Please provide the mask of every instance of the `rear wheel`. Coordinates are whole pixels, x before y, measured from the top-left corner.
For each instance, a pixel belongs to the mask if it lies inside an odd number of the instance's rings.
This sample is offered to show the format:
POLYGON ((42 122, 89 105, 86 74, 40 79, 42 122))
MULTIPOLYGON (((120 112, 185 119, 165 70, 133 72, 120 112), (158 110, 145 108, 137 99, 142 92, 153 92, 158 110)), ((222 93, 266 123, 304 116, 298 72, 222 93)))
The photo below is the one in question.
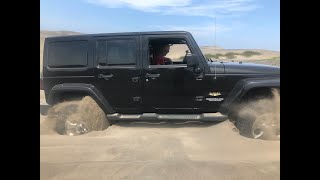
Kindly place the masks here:
POLYGON ((96 102, 90 96, 86 96, 79 100, 75 100, 63 102, 57 104, 50 108, 48 112, 48 120, 55 124, 54 127, 55 131, 60 134, 74 135, 78 135, 87 133, 91 131, 98 131, 106 129, 110 126, 110 123, 106 117, 106 115, 96 102))

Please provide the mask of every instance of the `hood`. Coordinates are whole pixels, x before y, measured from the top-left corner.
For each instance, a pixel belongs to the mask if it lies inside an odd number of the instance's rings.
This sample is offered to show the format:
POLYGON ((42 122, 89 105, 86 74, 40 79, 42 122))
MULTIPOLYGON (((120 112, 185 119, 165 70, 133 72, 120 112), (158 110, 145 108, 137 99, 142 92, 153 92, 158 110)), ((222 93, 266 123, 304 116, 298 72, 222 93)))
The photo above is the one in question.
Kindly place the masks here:
POLYGON ((225 68, 223 63, 221 62, 213 61, 215 62, 207 62, 209 66, 210 70, 212 73, 217 72, 215 73, 220 74, 225 73, 225 68))
POLYGON ((208 63, 212 73, 213 71, 214 73, 214 64, 217 63, 216 68, 217 72, 218 73, 222 73, 220 67, 223 66, 224 68, 224 73, 229 74, 269 74, 280 75, 280 67, 279 67, 268 65, 259 64, 242 62, 215 62, 213 63, 208 63), (217 69, 217 66, 218 67, 220 68, 217 69))

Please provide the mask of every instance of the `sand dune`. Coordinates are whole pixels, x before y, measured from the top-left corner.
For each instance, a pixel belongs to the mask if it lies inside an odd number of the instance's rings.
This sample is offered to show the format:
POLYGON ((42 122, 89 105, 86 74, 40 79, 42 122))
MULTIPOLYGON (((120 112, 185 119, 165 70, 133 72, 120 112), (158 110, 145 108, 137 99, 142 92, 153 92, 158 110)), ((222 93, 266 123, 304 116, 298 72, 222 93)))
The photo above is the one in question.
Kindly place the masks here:
MULTIPOLYGON (((246 51, 254 51, 262 54, 260 55, 254 55, 250 57, 240 56, 242 55, 235 55, 237 56, 233 59, 228 59, 225 57, 221 57, 218 59, 225 60, 234 60, 239 61, 237 60, 245 61, 258 60, 267 59, 271 59, 276 57, 280 57, 280 52, 276 51, 267 50, 255 49, 229 49, 215 48, 211 46, 200 46, 200 48, 203 54, 225 54, 229 52, 239 53, 240 54, 246 51)), ((183 45, 173 45, 170 50, 170 51, 167 56, 174 58, 178 58, 185 54, 186 49, 187 51, 187 46, 183 45)))

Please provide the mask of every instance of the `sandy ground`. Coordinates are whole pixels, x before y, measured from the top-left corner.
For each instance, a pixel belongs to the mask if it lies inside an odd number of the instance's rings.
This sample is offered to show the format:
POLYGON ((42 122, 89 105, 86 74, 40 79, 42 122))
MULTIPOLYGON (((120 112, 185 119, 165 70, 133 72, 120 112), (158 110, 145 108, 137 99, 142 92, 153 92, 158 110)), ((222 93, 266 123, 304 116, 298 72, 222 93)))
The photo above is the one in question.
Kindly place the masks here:
POLYGON ((123 122, 114 124, 104 131, 95 131, 79 136, 67 136, 61 135, 48 131, 44 124, 45 116, 40 116, 40 176, 42 180, 49 179, 93 179, 97 180, 102 179, 148 179, 152 180, 165 179, 252 179, 280 179, 280 141, 274 141, 254 140, 240 136, 237 132, 233 130, 233 125, 228 121, 217 124, 193 122, 181 124, 177 122, 158 122, 158 124, 152 124, 144 122, 123 122))
MULTIPOLYGON (((233 124, 228 121, 217 123, 189 122, 119 122, 102 131, 93 131, 87 134, 75 136, 58 135, 47 123, 47 116, 40 115, 40 176, 42 180, 51 179, 75 179, 79 180, 92 179, 96 180, 105 179, 148 179, 152 180, 169 179, 240 179, 247 180, 252 179, 256 180, 263 179, 280 179, 280 141, 275 141, 255 140, 243 137, 238 134, 233 124)), ((43 91, 40 91, 40 102, 44 102, 44 96, 43 91)))
POLYGON ((43 90, 40 90, 40 103, 44 103, 45 101, 45 95, 43 90))

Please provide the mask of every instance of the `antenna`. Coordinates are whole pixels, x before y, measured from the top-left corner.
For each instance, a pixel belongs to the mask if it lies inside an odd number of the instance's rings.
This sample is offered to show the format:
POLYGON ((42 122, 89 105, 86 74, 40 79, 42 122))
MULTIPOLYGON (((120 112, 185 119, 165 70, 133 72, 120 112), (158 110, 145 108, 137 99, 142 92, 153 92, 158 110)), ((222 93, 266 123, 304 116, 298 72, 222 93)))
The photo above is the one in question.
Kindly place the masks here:
MULTIPOLYGON (((216 55, 216 15, 215 17, 215 24, 214 37, 214 52, 216 55)), ((216 79, 216 62, 214 62, 214 66, 215 68, 214 73, 215 71, 214 79, 216 79)))
POLYGON ((214 19, 215 20, 215 24, 214 37, 214 51, 216 54, 216 15, 214 19))

